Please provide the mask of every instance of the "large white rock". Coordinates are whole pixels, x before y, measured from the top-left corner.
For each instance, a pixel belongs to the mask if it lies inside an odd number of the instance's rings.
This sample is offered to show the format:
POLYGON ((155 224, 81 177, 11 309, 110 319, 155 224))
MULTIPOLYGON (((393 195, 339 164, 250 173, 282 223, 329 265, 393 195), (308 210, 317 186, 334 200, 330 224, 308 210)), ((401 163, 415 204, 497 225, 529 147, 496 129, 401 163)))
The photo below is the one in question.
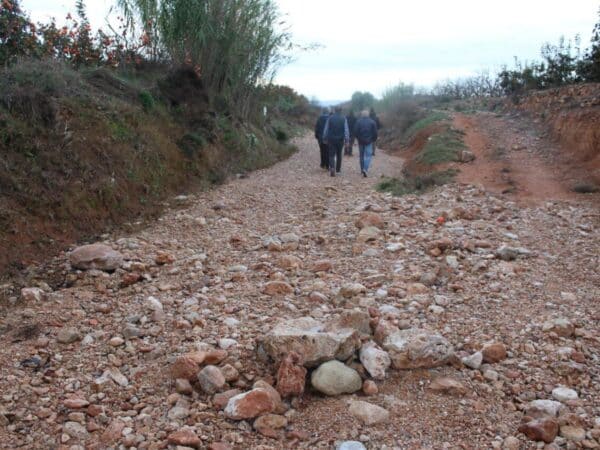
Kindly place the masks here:
POLYGON ((391 360, 389 354, 380 348, 374 342, 368 342, 363 345, 360 351, 360 361, 370 375, 377 380, 384 380, 386 376, 386 370, 391 366, 391 360))
POLYGON ((442 336, 436 333, 430 331, 418 329, 406 329, 397 331, 387 336, 383 343, 383 348, 388 351, 391 358, 393 367, 399 369, 431 368, 441 366, 447 364, 454 352, 453 348, 449 342, 442 336))
POLYGON ((72 267, 76 269, 85 270, 96 269, 106 271, 113 271, 119 268, 123 263, 123 256, 118 252, 106 245, 102 244, 92 244, 79 247, 72 251, 70 255, 70 262, 72 267))
POLYGON ((288 320, 280 323, 262 339, 262 347, 267 354, 276 361, 280 361, 291 352, 296 352, 302 357, 303 363, 306 367, 315 367, 321 363, 335 359, 345 360, 354 354, 360 346, 360 333, 354 328, 337 328, 333 326, 329 326, 310 317, 288 320))
POLYGON ((311 383, 314 388, 320 392, 332 396, 353 393, 359 391, 362 387, 362 380, 357 371, 347 366, 340 361, 334 360, 322 364, 311 374, 311 383))

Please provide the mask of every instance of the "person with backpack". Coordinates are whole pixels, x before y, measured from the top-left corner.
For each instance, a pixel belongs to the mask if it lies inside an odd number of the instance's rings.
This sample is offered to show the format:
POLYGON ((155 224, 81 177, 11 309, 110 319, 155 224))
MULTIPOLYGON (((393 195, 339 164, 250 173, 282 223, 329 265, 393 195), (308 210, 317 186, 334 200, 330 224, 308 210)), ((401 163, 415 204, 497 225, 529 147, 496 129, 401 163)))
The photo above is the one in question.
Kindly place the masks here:
POLYGON ((376 122, 370 117, 369 111, 366 110, 362 112, 361 117, 356 123, 354 129, 354 136, 357 138, 359 147, 360 165, 361 173, 365 178, 367 177, 375 144, 378 138, 378 131, 376 122))
POLYGON ((349 143, 350 135, 347 120, 342 114, 342 108, 339 106, 335 108, 335 113, 328 118, 323 134, 323 140, 328 144, 329 162, 329 166, 330 176, 335 177, 337 172, 339 174, 341 170, 342 160, 342 152, 344 145, 349 143))
MULTIPOLYGON (((378 131, 379 131, 381 127, 381 123, 373 107, 371 107, 369 112, 369 116, 375 123, 378 131)), ((373 144, 372 155, 373 157, 375 154, 376 146, 377 145, 373 144)))
POLYGON ((352 109, 349 113, 346 117, 350 134, 350 138, 349 142, 345 147, 345 155, 349 156, 353 156, 353 149, 355 138, 353 134, 354 127, 356 123, 357 119, 352 109))
POLYGON ((317 121, 315 127, 315 138, 317 139, 320 151, 320 167, 323 169, 329 169, 329 162, 328 147, 323 138, 323 134, 325 127, 326 123, 330 116, 330 108, 323 108, 322 112, 317 121))

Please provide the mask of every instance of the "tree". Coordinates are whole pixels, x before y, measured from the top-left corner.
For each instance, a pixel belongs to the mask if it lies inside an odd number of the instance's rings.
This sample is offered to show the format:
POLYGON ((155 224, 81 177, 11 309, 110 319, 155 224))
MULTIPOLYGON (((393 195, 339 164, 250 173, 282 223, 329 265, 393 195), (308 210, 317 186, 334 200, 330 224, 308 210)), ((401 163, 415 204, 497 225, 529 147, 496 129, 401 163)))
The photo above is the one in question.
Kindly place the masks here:
POLYGON ((359 111, 372 107, 375 103, 375 98, 372 93, 367 92, 363 92, 357 91, 352 96, 351 100, 352 108, 359 111))
POLYGON ((35 27, 21 8, 18 0, 0 0, 0 65, 5 65, 11 63, 16 58, 20 56, 29 56, 34 55, 38 47, 38 43, 35 32, 35 27))
POLYGON ((593 30, 591 42, 591 47, 586 52, 582 60, 578 63, 577 72, 580 77, 585 81, 596 82, 600 82, 600 7, 598 13, 599 19, 593 30))
POLYGON ((285 29, 276 5, 273 0, 119 0, 119 4, 132 25, 139 24, 146 30, 156 24, 155 33, 151 38, 159 43, 166 51, 170 60, 178 65, 187 65, 193 67, 201 78, 214 104, 227 106, 242 115, 247 115, 256 85, 270 83, 277 69, 288 60, 287 53, 292 47, 290 35, 285 29))

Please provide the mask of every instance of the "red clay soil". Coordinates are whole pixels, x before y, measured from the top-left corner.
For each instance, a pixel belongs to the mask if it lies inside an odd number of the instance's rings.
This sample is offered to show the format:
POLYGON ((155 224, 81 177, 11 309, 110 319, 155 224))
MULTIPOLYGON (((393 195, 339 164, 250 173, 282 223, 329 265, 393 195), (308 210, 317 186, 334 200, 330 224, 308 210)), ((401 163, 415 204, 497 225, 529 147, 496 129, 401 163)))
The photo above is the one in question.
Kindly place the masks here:
MULTIPOLYGON (((460 173, 457 178, 459 182, 481 184, 491 191, 510 195, 515 200, 533 203, 548 200, 572 200, 581 199, 582 195, 574 192, 573 187, 578 184, 593 182, 593 165, 584 163, 574 158, 571 152, 549 138, 543 129, 531 120, 519 114, 510 116, 501 116, 491 113, 480 112, 474 115, 455 114, 453 126, 465 132, 465 144, 477 156, 473 163, 459 165, 460 173)), ((589 197, 599 198, 597 194, 593 194, 589 197)))

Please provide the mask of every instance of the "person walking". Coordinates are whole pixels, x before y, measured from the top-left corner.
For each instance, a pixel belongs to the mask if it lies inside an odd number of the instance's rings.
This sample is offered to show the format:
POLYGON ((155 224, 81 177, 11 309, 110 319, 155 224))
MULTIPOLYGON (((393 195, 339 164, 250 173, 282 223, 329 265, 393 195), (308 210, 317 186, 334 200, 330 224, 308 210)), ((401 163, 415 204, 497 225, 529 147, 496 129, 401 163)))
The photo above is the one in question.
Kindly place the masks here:
MULTIPOLYGON (((369 116, 375 123, 378 131, 379 131, 381 127, 381 123, 373 107, 371 107, 369 112, 369 116)), ((374 156, 375 154, 376 146, 374 142, 373 146, 372 155, 374 156)))
POLYGON ((378 138, 377 123, 371 118, 368 109, 362 112, 361 117, 356 123, 354 129, 354 134, 358 141, 360 165, 361 173, 363 177, 367 177, 375 144, 378 138))
POLYGON ((328 151, 329 155, 329 170, 332 177, 336 177, 336 173, 340 173, 342 162, 342 153, 344 145, 349 142, 349 130, 347 120, 342 114, 342 108, 338 106, 335 109, 335 113, 328 118, 323 134, 323 138, 329 147, 328 151))
POLYGON ((355 138, 353 134, 354 127, 356 123, 357 119, 352 109, 349 113, 346 117, 350 134, 350 138, 349 142, 345 147, 345 155, 349 156, 353 156, 353 149, 355 138))
POLYGON ((330 108, 323 108, 322 112, 317 121, 315 127, 315 138, 317 139, 320 151, 320 167, 323 169, 329 169, 329 162, 328 147, 323 138, 323 134, 325 127, 326 123, 330 116, 330 108))

